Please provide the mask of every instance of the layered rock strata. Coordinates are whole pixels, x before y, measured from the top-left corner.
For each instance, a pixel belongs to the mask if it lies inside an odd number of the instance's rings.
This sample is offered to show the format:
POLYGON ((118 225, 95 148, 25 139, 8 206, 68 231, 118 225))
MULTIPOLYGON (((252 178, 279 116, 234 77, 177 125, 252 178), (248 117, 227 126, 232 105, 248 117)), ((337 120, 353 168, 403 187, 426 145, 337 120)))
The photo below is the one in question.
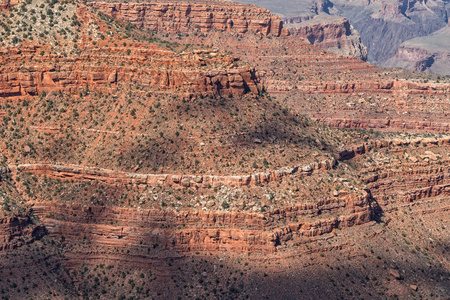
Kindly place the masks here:
POLYGON ((141 210, 85 206, 58 205, 47 203, 41 203, 33 207, 33 212, 40 217, 46 229, 50 235, 63 235, 67 238, 76 239, 83 238, 91 240, 99 246, 118 247, 143 246, 157 244, 164 248, 180 252, 204 251, 211 252, 221 251, 270 253, 275 251, 282 242, 297 237, 312 237, 328 233, 339 227, 348 227, 366 223, 371 220, 372 214, 369 204, 369 198, 367 194, 363 196, 347 195, 336 198, 324 200, 314 204, 307 204, 279 209, 269 213, 257 214, 235 212, 203 211, 184 211, 178 212, 159 210, 141 210), (321 217, 314 221, 309 220, 308 216, 318 216, 327 212, 333 212, 334 217, 329 218, 321 217), (289 224, 285 226, 278 226, 279 221, 289 224))
POLYGON ((303 176, 322 171, 329 170, 334 167, 336 163, 336 159, 329 159, 318 162, 315 162, 301 166, 288 167, 275 171, 245 175, 218 176, 208 175, 150 174, 128 173, 96 168, 90 168, 75 166, 40 164, 31 164, 14 166, 10 166, 10 169, 34 174, 50 176, 55 178, 77 180, 86 180, 91 181, 96 180, 110 184, 143 185, 148 185, 152 186, 159 185, 167 185, 177 187, 202 187, 207 188, 225 186, 233 186, 235 187, 267 183, 281 180, 287 176, 298 173, 303 176))
POLYGON ((337 128, 356 129, 398 130, 419 131, 450 132, 450 123, 443 122, 423 121, 419 121, 399 119, 354 119, 348 118, 326 117, 313 118, 315 120, 325 125, 337 128))
POLYGON ((324 50, 346 56, 353 56, 365 61, 367 58, 367 48, 362 43, 358 32, 349 23, 348 19, 340 17, 321 14, 310 20, 300 23, 295 23, 286 25, 293 36, 304 38, 312 44, 324 50))
MULTIPOLYGON (((324 0, 307 0, 295 1, 291 0, 275 1, 260 0, 256 2, 252 0, 241 0, 242 3, 257 3, 275 13, 283 16, 286 23, 297 23, 307 21, 319 14, 335 15, 347 18, 360 34, 362 41, 368 50, 368 61, 382 65, 394 56, 400 44, 412 38, 426 36, 446 26, 448 22, 448 2, 431 0, 426 2, 418 1, 411 1, 387 0, 382 1, 362 0, 336 0, 332 1, 324 0)), ((438 62, 435 66, 445 67, 445 60, 442 64, 438 62)))
POLYGON ((301 87, 305 92, 312 93, 333 93, 337 94, 342 93, 359 93, 363 92, 376 93, 383 93, 390 94, 405 91, 409 94, 417 94, 422 95, 438 94, 445 95, 449 92, 450 88, 449 86, 434 86, 429 84, 425 84, 403 81, 397 81, 393 80, 392 81, 378 82, 372 81, 337 83, 326 83, 322 85, 305 85, 301 87))
POLYGON ((196 29, 202 32, 208 32, 212 30, 227 31, 243 34, 241 33, 251 32, 264 35, 285 36, 289 34, 287 30, 283 27, 283 23, 280 18, 272 14, 267 10, 254 6, 250 6, 227 2, 211 2, 187 3, 176 2, 168 3, 161 2, 141 3, 115 3, 91 2, 91 6, 106 14, 137 26, 139 28, 147 30, 163 30, 171 32, 191 32, 196 29))
POLYGON ((238 67, 233 66, 236 59, 230 56, 224 56, 214 51, 200 50, 178 54, 152 45, 138 44, 126 49, 121 47, 102 49, 92 49, 77 57, 65 58, 64 56, 51 53, 49 48, 44 46, 38 46, 7 49, 1 52, 0 59, 2 63, 0 81, 0 97, 36 96, 43 92, 56 91, 75 93, 86 90, 94 89, 106 92, 113 92, 118 85, 127 84, 133 82, 157 91, 173 92, 187 95, 191 94, 218 95, 242 95, 248 92, 258 92, 258 81, 254 69, 248 66, 238 67), (204 71, 202 67, 209 64, 217 66, 204 71), (106 55, 111 63, 95 63, 103 60, 106 55), (29 63, 33 61, 38 63, 29 63))
POLYGON ((442 75, 450 75, 450 24, 442 29, 428 36, 415 38, 402 43, 398 48, 396 54, 385 63, 384 66, 393 67, 400 67, 417 71, 422 71, 434 73, 442 75))
POLYGON ((361 155, 367 153, 373 149, 379 149, 391 147, 402 147, 417 146, 421 145, 425 147, 441 146, 444 147, 450 145, 450 139, 449 135, 444 137, 438 138, 433 137, 429 138, 422 138, 420 137, 416 138, 402 139, 398 138, 394 139, 382 139, 370 141, 364 143, 343 148, 337 153, 337 158, 341 161, 351 159, 357 155, 361 155))

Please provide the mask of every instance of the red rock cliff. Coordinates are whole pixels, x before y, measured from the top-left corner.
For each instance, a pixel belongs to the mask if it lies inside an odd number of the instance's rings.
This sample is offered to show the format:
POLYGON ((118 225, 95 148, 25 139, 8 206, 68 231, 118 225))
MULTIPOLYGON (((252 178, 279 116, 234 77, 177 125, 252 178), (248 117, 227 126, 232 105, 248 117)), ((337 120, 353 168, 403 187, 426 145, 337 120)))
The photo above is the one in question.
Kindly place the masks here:
POLYGON ((241 95, 247 92, 258 92, 258 80, 255 74, 255 70, 248 66, 238 67, 234 66, 235 57, 225 56, 213 51, 200 50, 178 54, 149 45, 137 44, 129 47, 130 55, 125 55, 126 48, 110 48, 106 53, 113 63, 105 64, 102 60, 105 54, 100 51, 90 50, 77 57, 65 58, 50 52, 39 56, 39 52, 43 52, 48 48, 40 46, 16 48, 1 51, 0 61, 3 65, 0 69, 0 98, 33 95, 37 95, 44 91, 61 91, 75 93, 87 88, 91 89, 109 91, 118 85, 125 84, 132 81, 156 90, 189 94, 196 94, 241 95), (211 64, 211 68, 205 71, 201 66, 211 64))
POLYGON ((89 4, 93 7, 110 16, 133 24, 140 28, 151 30, 162 30, 170 32, 187 32, 192 30, 192 28, 197 28, 202 32, 207 32, 213 30, 227 31, 239 33, 253 32, 265 35, 284 36, 290 35, 287 29, 283 28, 283 23, 280 18, 270 13, 268 10, 253 6, 222 2, 215 4, 214 2, 196 3, 166 3, 162 2, 140 3, 113 3, 95 2, 89 4))

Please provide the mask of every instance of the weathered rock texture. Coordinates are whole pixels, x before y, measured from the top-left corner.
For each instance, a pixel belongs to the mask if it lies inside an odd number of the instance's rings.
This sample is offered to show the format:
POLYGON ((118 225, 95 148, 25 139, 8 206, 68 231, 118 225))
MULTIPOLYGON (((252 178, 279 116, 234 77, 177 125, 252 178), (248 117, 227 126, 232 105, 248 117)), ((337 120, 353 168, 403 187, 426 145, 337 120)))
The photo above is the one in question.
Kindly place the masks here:
POLYGON ((95 181, 95 180, 111 184, 140 185, 147 185, 151 186, 160 185, 165 185, 177 187, 202 187, 207 188, 225 186, 236 187, 260 184, 265 184, 271 182, 280 181, 285 177, 294 174, 299 174, 296 176, 304 176, 323 171, 332 169, 336 163, 336 159, 329 159, 319 162, 315 162, 302 166, 286 167, 282 169, 269 172, 259 173, 248 175, 215 176, 211 175, 186 175, 164 174, 149 174, 127 173, 97 168, 90 168, 75 166, 40 164, 31 164, 12 166, 9 169, 36 174, 50 176, 56 178, 66 179, 95 181))
POLYGON ((310 20, 299 23, 287 24, 286 26, 290 31, 293 36, 301 37, 307 40, 312 44, 322 49, 338 54, 346 56, 353 56, 365 61, 367 58, 367 48, 362 43, 358 32, 353 27, 346 18, 328 15, 326 14, 321 14, 310 20))
POLYGON ((147 244, 158 244, 166 248, 180 252, 204 251, 211 252, 221 251, 244 252, 274 252, 283 241, 302 236, 312 237, 328 233, 339 227, 347 227, 364 224, 371 220, 372 213, 370 209, 368 195, 362 196, 347 195, 308 205, 308 204, 276 210, 269 213, 261 214, 209 211, 186 211, 178 212, 159 210, 142 210, 84 206, 58 205, 43 203, 34 207, 33 212, 42 219, 42 222, 50 235, 62 235, 74 239, 85 238, 92 239, 100 245, 111 247, 126 247, 131 244, 137 244, 142 240, 147 244), (330 218, 320 217, 313 221, 308 221, 308 216, 318 216, 332 210, 334 217, 330 218), (289 225, 283 226, 276 224, 281 220, 289 225))
MULTIPOLYGON (((416 137, 357 131, 342 131, 321 126, 283 107, 274 98, 278 91, 283 99, 294 99, 301 108, 316 115, 366 119, 362 112, 385 113, 415 122, 422 109, 432 114, 447 107, 448 87, 437 83, 427 84, 394 78, 402 73, 389 74, 359 60, 316 51, 316 47, 293 38, 270 38, 260 34, 243 34, 214 30, 201 34, 189 34, 190 45, 200 39, 206 44, 224 44, 260 66, 270 94, 221 97, 225 93, 240 95, 258 83, 239 69, 250 70, 231 57, 212 50, 197 51, 190 46, 172 44, 165 48, 136 43, 136 39, 149 39, 135 31, 124 30, 120 43, 113 33, 91 46, 86 38, 67 58, 45 48, 18 53, 6 52, 2 55, 5 97, 20 96, 20 101, 5 100, 0 102, 1 134, 0 202, 14 197, 14 212, 29 212, 0 220, 1 262, 0 287, 14 298, 67 297, 61 292, 73 286, 72 298, 90 295, 111 299, 127 297, 173 299, 181 293, 202 298, 261 298, 261 294, 270 299, 343 298, 375 294, 403 298, 411 297, 410 283, 419 284, 417 298, 425 298, 433 292, 438 298, 448 295, 448 241, 449 138, 416 137), (29 97, 45 91, 76 92, 81 86, 83 96, 58 93, 29 97), (187 101, 177 93, 205 93, 212 97, 198 96, 187 101), (44 239, 26 247, 20 247, 45 235, 44 239), (50 290, 59 283, 60 291, 50 290), (333 278, 346 278, 336 284, 333 278)), ((189 35, 168 34, 172 28, 163 34, 180 41, 189 35)), ((83 23, 88 25, 96 20, 85 17, 83 23)), ((115 26, 115 20, 97 27, 115 26)), ((373 122, 383 125, 384 115, 373 122)))
POLYGON ((231 93, 235 95, 242 95, 247 92, 258 92, 258 81, 254 69, 248 66, 238 67, 233 66, 236 59, 230 56, 225 56, 214 51, 206 50, 198 50, 191 52, 176 53, 152 45, 136 44, 127 48, 119 47, 98 50, 92 49, 77 57, 66 58, 51 52, 49 48, 45 46, 22 47, 3 50, 0 55, 1 66, 0 71, 0 97, 33 96, 38 95, 43 92, 56 91, 75 93, 88 89, 95 89, 106 92, 111 92, 119 85, 135 82, 152 90, 190 94, 202 94, 227 95, 231 93), (207 70, 201 67, 210 64, 207 70), (107 62, 103 59, 108 56, 107 62))
MULTIPOLYGON (((425 149, 448 148, 450 141, 449 137, 437 138, 385 139, 372 141, 338 150, 337 157, 340 161, 349 160, 357 160, 371 153, 378 153, 374 149, 394 149, 394 153, 417 147, 425 147, 424 154, 415 156, 406 155, 409 169, 397 169, 391 164, 375 167, 362 168, 359 176, 366 185, 364 194, 335 193, 334 197, 326 197, 313 203, 304 203, 276 209, 265 213, 211 211, 179 211, 155 209, 141 209, 94 206, 55 202, 39 202, 31 209, 40 220, 41 227, 26 227, 31 223, 29 218, 4 218, 2 230, 4 249, 19 246, 11 242, 15 236, 31 235, 29 242, 47 233, 53 236, 63 236, 70 239, 89 239, 97 245, 112 249, 140 245, 158 244, 164 248, 180 252, 204 251, 259 252, 268 253, 276 251, 277 247, 288 241, 304 237, 314 237, 329 233, 339 227, 348 227, 364 224, 372 220, 377 213, 380 204, 387 205, 386 201, 393 195, 402 202, 416 201, 448 194, 448 168, 440 163, 441 156, 425 149), (407 182, 398 180, 407 177, 407 182)), ((141 180, 147 175, 131 174, 122 174, 100 170, 85 170, 75 167, 53 166, 24 166, 10 167, 11 173, 24 172, 31 172, 35 175, 55 177, 74 181, 95 180, 113 185, 126 184, 135 187, 150 184, 145 180, 141 180)), ((170 185, 183 183, 183 176, 164 176, 170 185)), ((78 264, 81 262, 72 261, 68 264, 78 264)), ((189 188, 185 185, 180 184, 181 188, 189 188)), ((220 185, 226 185, 226 179, 220 185)), ((261 185, 268 182, 256 182, 261 185)))
POLYGON ((211 2, 187 3, 178 2, 166 3, 162 2, 144 3, 111 3, 93 2, 89 4, 93 7, 110 16, 133 24, 140 28, 148 30, 163 30, 171 32, 191 32, 197 28, 202 32, 207 32, 212 30, 227 31, 239 33, 253 32, 265 35, 284 36, 289 34, 287 30, 283 27, 283 23, 280 18, 272 14, 268 10, 253 6, 249 6, 228 2, 211 2))
MULTIPOLYGON (((250 35, 243 35, 240 41, 236 41, 226 35, 210 32, 207 37, 194 39, 200 43, 212 43, 224 51, 232 51, 255 67, 265 90, 301 113, 330 126, 350 128, 375 128, 387 130, 423 131, 427 130, 440 131, 448 131, 448 95, 450 86, 445 78, 439 80, 437 76, 429 77, 424 74, 417 75, 399 69, 387 70, 376 67, 353 57, 338 56, 329 52, 318 52, 314 46, 292 35, 284 38, 271 39, 267 38, 259 39, 250 35)), ((187 38, 180 41, 188 42, 187 38)))

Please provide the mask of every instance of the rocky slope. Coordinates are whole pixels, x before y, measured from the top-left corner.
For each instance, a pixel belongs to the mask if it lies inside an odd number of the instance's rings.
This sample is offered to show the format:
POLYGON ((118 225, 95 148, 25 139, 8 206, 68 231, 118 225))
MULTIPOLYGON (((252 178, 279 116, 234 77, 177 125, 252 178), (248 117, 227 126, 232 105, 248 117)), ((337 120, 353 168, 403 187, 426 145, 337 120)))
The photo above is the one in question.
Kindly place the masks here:
POLYGON ((23 216, 3 217, 0 221, 0 251, 4 251, 14 249, 31 243, 41 238, 47 234, 47 230, 45 226, 40 225, 38 226, 34 225, 29 215, 24 214, 23 216))
MULTIPOLYGON (((188 97, 194 93, 226 95, 230 94, 242 95, 248 91, 257 92, 258 81, 252 68, 239 64, 238 58, 218 53, 211 49, 174 49, 160 45, 151 45, 126 39, 126 35, 130 34, 129 28, 119 24, 107 23, 112 21, 106 17, 93 15, 86 7, 79 7, 78 15, 70 16, 71 22, 66 20, 66 27, 61 29, 55 28, 53 16, 37 21, 35 17, 26 21, 20 11, 12 18, 29 29, 22 41, 10 34, 10 29, 6 25, 0 30, 8 37, 3 41, 13 46, 2 49, 1 60, 0 97, 17 97, 30 95, 35 96, 45 92, 58 91, 66 93, 77 93, 91 89, 111 93, 119 86, 131 81, 155 91, 175 92, 188 97), (111 42, 115 34, 125 34, 119 45, 117 41, 111 42), (63 50, 53 48, 61 44, 63 50), (37 32, 41 29, 45 30, 46 34, 37 32), (54 32, 47 32, 46 25, 54 32), (39 42, 50 43, 42 46, 39 42), (21 47, 16 47, 17 43, 22 43, 21 47), (106 31, 107 27, 115 29, 106 31), (68 36, 74 38, 69 41, 68 36), (84 36, 82 32, 89 33, 84 36), (32 30, 32 25, 37 28, 32 30), (94 40, 89 34, 94 35, 94 40)), ((57 6, 63 17, 69 19, 69 12, 76 10, 74 3, 57 6)), ((43 9, 38 5, 34 5, 34 14, 43 13, 43 9)), ((5 24, 7 18, 3 16, 5 24)))
POLYGON ((234 64, 235 59, 231 57, 226 58, 212 51, 202 51, 186 52, 177 54, 160 48, 140 48, 144 46, 137 44, 127 47, 109 48, 105 50, 89 49, 76 58, 67 58, 49 53, 49 57, 41 54, 46 49, 41 47, 35 47, 16 49, 8 49, 2 53, 3 60, 2 73, 0 80, 0 97, 23 96, 31 95, 35 96, 45 92, 57 91, 75 93, 88 89, 107 92, 113 91, 116 86, 131 81, 154 90, 178 91, 187 95, 192 93, 215 94, 231 94, 242 95, 249 91, 257 92, 257 79, 254 74, 254 70, 247 67, 226 69, 234 64), (114 61, 112 65, 97 66, 105 55, 114 61), (200 69, 206 64, 218 66, 206 71, 200 69), (169 63, 171 67, 166 70, 161 70, 162 65, 166 67, 169 63), (48 62, 54 59, 59 61, 48 65, 48 62), (26 62, 20 66, 15 65, 19 61, 26 62), (152 56, 152 62, 146 60, 147 56, 152 56), (87 59, 91 60, 92 64, 84 64, 87 59), (140 66, 140 71, 135 70, 140 66))
MULTIPOLYGON (((448 225, 449 221, 448 174, 450 137, 427 130, 445 131, 449 84, 436 78, 397 70, 389 73, 357 59, 326 53, 295 37, 257 31, 209 30, 186 26, 186 32, 173 32, 173 26, 137 29, 124 10, 116 20, 84 3, 63 3, 34 0, 1 15, 5 25, 1 59, 5 74, 2 80, 0 143, 0 295, 5 298, 171 299, 182 298, 252 299, 257 298, 281 299, 409 298, 449 297, 448 225), (362 128, 404 129, 407 133, 338 129, 322 125, 327 122, 339 128, 343 123, 362 128), (27 19, 25 11, 41 20, 27 19), (434 116, 433 122, 420 119, 434 116)), ((230 2, 206 3, 217 11, 230 12, 230 2)), ((248 13, 244 6, 237 6, 236 11, 248 13)), ((190 19, 191 24, 200 24, 202 20, 190 19)), ((164 14, 164 25, 171 19, 164 14)))
MULTIPOLYGON (((51 287, 51 292, 64 295, 95 294, 99 286, 106 287, 111 282, 124 282, 126 289, 111 286, 109 291, 102 292, 105 298, 130 293, 137 296, 152 295, 158 298, 171 297, 178 292, 176 282, 200 282, 201 288, 187 285, 183 290, 199 293, 205 296, 217 293, 223 297, 252 297, 262 290, 269 298, 276 297, 265 285, 277 283, 284 288, 279 293, 285 298, 294 298, 302 294, 317 299, 317 294, 313 292, 314 278, 323 276, 342 277, 349 279, 320 282, 319 286, 333 289, 333 282, 341 282, 348 290, 336 289, 339 295, 378 293, 408 296, 435 293, 439 296, 448 296, 448 260, 440 254, 448 250, 446 229, 448 218, 448 150, 450 138, 397 137, 371 141, 344 149, 337 155, 341 162, 337 167, 338 175, 347 165, 356 170, 366 191, 362 198, 355 198, 342 191, 335 192, 329 200, 284 207, 273 211, 259 213, 210 209, 185 210, 133 208, 122 208, 111 205, 86 203, 82 195, 88 191, 97 191, 97 201, 107 201, 121 195, 114 192, 121 187, 102 180, 86 185, 65 176, 54 179, 28 171, 20 172, 11 167, 12 178, 24 195, 52 201, 36 201, 31 210, 45 229, 45 237, 28 248, 17 248, 16 255, 25 257, 29 253, 48 255, 47 264, 38 272, 62 273, 51 287), (245 269, 242 275, 237 271, 235 285, 228 284, 222 268, 226 270, 245 269), (285 267, 289 277, 278 276, 275 270, 281 266, 278 262, 287 261, 285 267), (302 280, 301 290, 291 287, 301 277, 300 270, 311 278, 302 280), (170 276, 174 268, 195 275, 193 279, 182 275, 170 276), (58 291, 59 283, 66 286, 65 292, 58 291), (174 280, 167 286, 160 284, 168 279, 174 280), (65 253, 60 259, 53 249, 65 253), (138 269, 137 273, 127 272, 127 268, 138 269), (430 240, 417 237, 425 234, 430 240), (82 278, 84 283, 72 284, 82 278), (99 273, 102 280, 94 280, 99 273), (138 278, 152 278, 143 282, 138 278), (362 279, 365 283, 362 290, 360 284, 362 279), (269 281, 260 278, 270 277, 269 281)), ((34 286, 29 292, 39 297, 47 293, 40 289, 45 281, 28 277, 24 272, 25 285, 34 286)), ((348 171, 333 180, 343 187, 353 185, 348 171)), ((268 188, 292 186, 291 178, 287 177, 274 184, 263 184, 268 188)), ((143 190, 142 182, 124 183, 128 192, 143 190)), ((221 187, 216 194, 217 199, 223 197, 226 187, 221 187)), ((20 271, 20 264, 16 264, 13 275, 20 271)), ((153 189, 152 195, 163 195, 157 189, 153 189)), ((23 295, 7 288, 8 294, 23 295)), ((318 179, 313 173, 310 184, 318 179)))

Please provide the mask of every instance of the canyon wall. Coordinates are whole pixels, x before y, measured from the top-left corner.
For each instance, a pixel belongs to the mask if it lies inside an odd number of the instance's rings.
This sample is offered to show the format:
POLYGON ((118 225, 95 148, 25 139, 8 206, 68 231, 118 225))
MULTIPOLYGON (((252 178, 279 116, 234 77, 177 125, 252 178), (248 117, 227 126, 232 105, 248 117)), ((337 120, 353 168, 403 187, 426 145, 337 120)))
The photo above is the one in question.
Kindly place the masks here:
POLYGON ((424 71, 444 75, 450 75, 450 25, 447 25, 446 27, 428 36, 415 38, 402 43, 397 50, 396 54, 383 65, 389 67, 400 67, 417 71, 424 71))
POLYGON ((374 93, 396 93, 404 91, 409 94, 438 95, 446 95, 450 89, 448 85, 436 85, 403 81, 398 81, 392 80, 394 81, 374 82, 376 81, 353 82, 339 83, 333 82, 320 85, 304 85, 301 87, 304 92, 313 93, 315 92, 320 93, 359 93, 363 92, 374 93))
POLYGON ((14 170, 63 179, 90 181, 96 180, 110 184, 121 184, 138 186, 143 185, 155 186, 158 185, 165 185, 180 188, 186 188, 190 187, 201 188, 216 188, 221 186, 238 187, 262 184, 266 184, 272 182, 280 181, 285 177, 295 174, 298 176, 305 176, 332 169, 336 164, 336 159, 326 159, 326 160, 315 162, 301 166, 286 167, 281 169, 268 172, 264 172, 247 175, 232 175, 228 176, 173 174, 155 174, 127 173, 98 168, 92 168, 76 166, 41 164, 27 164, 14 166, 10 166, 8 170, 14 170))
POLYGON ((2 51, 0 60, 3 64, 0 68, 0 97, 9 97, 30 95, 35 96, 43 92, 56 91, 75 93, 88 89, 94 89, 106 92, 111 92, 119 85, 134 82, 153 90, 180 93, 185 95, 193 94, 216 95, 242 95, 248 92, 257 93, 259 82, 254 69, 248 66, 235 66, 236 58, 220 54, 214 51, 202 50, 177 54, 173 52, 156 47, 150 47, 138 44, 127 48, 121 47, 107 48, 108 60, 105 62, 105 49, 99 50, 92 49, 77 57, 66 58, 51 52, 48 47, 35 46, 31 47, 13 48, 2 51), (211 64, 211 68, 205 70, 201 66, 211 64))
POLYGON ((353 56, 365 61, 367 58, 367 48, 362 43, 358 32, 350 24, 347 18, 335 16, 330 16, 325 14, 321 14, 306 22, 287 24, 286 26, 293 36, 304 38, 306 40, 320 48, 327 51, 346 56, 353 56))
POLYGON ((328 233, 339 227, 347 227, 364 224, 371 220, 372 214, 370 209, 368 194, 363 196, 347 195, 314 203, 278 209, 272 212, 262 214, 238 212, 200 211, 142 210, 88 206, 79 206, 44 203, 36 204, 33 208, 33 213, 39 217, 50 235, 64 236, 75 240, 82 238, 91 240, 101 246, 126 248, 132 245, 145 248, 149 245, 157 244, 164 249, 170 249, 181 253, 186 252, 201 251, 214 252, 218 251, 270 253, 275 251, 281 242, 297 237, 313 237, 328 233), (322 217, 318 218, 314 221, 309 220, 308 216, 318 216, 327 212, 333 212, 334 216, 330 218, 322 217))
MULTIPOLYGON (((446 26, 448 22, 448 15, 450 11, 450 5, 448 1, 397 1, 345 0, 307 0, 295 1, 291 0, 273 1, 262 0, 256 2, 252 0, 241 0, 242 3, 256 3, 283 17, 285 23, 301 27, 303 22, 313 19, 317 15, 325 13, 331 18, 338 16, 347 18, 352 26, 359 32, 362 42, 367 48, 367 57, 369 62, 375 64, 383 66, 389 59, 391 66, 393 61, 401 63, 401 59, 397 60, 395 56, 400 45, 406 41, 418 37, 425 37, 446 26)), ((434 66, 445 67, 446 61, 436 62, 434 66)))
POLYGON ((167 3, 162 2, 144 3, 116 3, 90 2, 91 6, 110 16, 135 25, 139 28, 153 31, 162 30, 169 32, 191 32, 196 29, 202 32, 207 32, 212 30, 227 31, 241 33, 251 32, 264 35, 285 36, 289 34, 287 30, 283 27, 283 23, 280 18, 272 14, 268 10, 253 6, 247 6, 230 2, 221 2, 220 4, 212 2, 188 3, 177 2, 167 3))

